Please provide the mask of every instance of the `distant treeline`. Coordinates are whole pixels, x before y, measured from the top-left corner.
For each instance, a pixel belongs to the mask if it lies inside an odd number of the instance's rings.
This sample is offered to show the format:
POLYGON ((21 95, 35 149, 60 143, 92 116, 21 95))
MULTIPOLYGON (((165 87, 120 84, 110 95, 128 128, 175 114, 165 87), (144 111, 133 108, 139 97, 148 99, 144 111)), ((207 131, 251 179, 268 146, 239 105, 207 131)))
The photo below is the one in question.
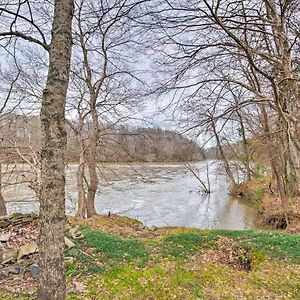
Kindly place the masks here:
MULTIPOLYGON (((202 152, 197 143, 178 133, 168 130, 163 130, 159 128, 147 128, 124 126, 115 126, 108 124, 102 126, 98 143, 97 162, 170 162, 199 160, 203 159, 202 152)), ((40 142, 40 122, 39 117, 29 117, 12 114, 4 116, 0 121, 0 130, 2 159, 13 161, 23 161, 22 155, 30 159, 32 152, 39 153, 41 147, 40 142)), ((67 126, 67 160, 70 162, 75 162, 79 160, 79 155, 78 138, 71 129, 67 126)), ((89 130, 86 128, 83 138, 88 135, 89 130)))

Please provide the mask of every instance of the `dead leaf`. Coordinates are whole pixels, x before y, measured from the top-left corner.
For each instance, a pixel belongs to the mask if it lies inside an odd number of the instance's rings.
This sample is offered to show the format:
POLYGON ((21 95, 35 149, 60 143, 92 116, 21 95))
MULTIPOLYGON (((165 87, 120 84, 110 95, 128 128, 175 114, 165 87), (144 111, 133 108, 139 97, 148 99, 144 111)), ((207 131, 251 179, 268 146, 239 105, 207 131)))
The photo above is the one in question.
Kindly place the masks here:
POLYGON ((80 294, 85 292, 86 290, 86 286, 83 284, 79 282, 74 281, 73 283, 75 287, 76 292, 80 293, 80 294))

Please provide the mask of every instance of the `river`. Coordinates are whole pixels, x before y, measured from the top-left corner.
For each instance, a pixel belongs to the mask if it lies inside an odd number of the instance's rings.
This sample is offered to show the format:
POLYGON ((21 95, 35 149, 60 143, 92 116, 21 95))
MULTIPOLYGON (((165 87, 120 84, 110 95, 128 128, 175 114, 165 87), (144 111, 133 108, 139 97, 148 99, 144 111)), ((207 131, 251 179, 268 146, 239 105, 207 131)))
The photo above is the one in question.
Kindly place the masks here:
MULTIPOLYGON (((105 164, 99 165, 100 184, 96 197, 95 206, 98 213, 103 214, 114 213, 135 218, 141 221, 148 226, 182 226, 206 229, 214 228, 225 229, 250 229, 256 227, 257 212, 253 205, 241 199, 232 199, 228 193, 228 183, 217 162, 208 161, 208 170, 211 187, 211 194, 205 195, 199 191, 199 182, 183 163, 170 163, 158 164, 154 163, 136 164, 105 164)), ((37 212, 39 206, 31 190, 25 185, 6 187, 4 194, 9 212, 37 212)), ((67 169, 66 192, 66 211, 68 215, 74 215, 76 208, 76 165, 72 164, 67 169)), ((206 180, 206 162, 198 162, 193 164, 193 168, 198 171, 202 179, 206 180)))

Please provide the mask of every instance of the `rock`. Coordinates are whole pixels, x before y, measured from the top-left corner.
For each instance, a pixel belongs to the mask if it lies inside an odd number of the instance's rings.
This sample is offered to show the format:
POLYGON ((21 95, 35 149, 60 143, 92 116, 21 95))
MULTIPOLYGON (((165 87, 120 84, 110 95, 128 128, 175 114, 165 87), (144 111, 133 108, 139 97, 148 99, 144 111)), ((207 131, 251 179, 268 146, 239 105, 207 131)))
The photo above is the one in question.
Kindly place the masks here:
POLYGON ((0 278, 7 277, 9 276, 9 273, 6 271, 2 270, 1 272, 0 270, 0 278))
POLYGON ((78 227, 73 227, 75 228, 71 228, 69 231, 70 236, 74 239, 75 239, 75 240, 84 238, 84 237, 78 227))
POLYGON ((37 278, 39 273, 39 266, 37 264, 33 264, 28 267, 28 271, 30 272, 32 277, 35 278, 37 278))
POLYGON ((83 239, 84 237, 84 235, 82 234, 79 235, 73 238, 75 240, 83 239))
POLYGON ((22 230, 22 225, 14 225, 13 227, 13 231, 18 234, 21 234, 22 230))
POLYGON ((6 220, 0 220, 0 228, 5 228, 9 226, 10 225, 10 221, 6 220))
POLYGON ((68 234, 72 228, 72 226, 68 223, 66 223, 65 228, 65 232, 68 234))
POLYGON ((36 253, 37 251, 38 253, 38 248, 36 243, 30 243, 32 244, 28 244, 20 247, 18 252, 17 259, 18 260, 19 260, 25 256, 36 253))
POLYGON ((20 268, 16 267, 15 268, 9 269, 8 273, 11 274, 18 275, 20 272, 20 268))
POLYGON ((145 229, 145 225, 141 223, 138 225, 138 230, 144 230, 145 229))
POLYGON ((149 231, 153 231, 157 230, 157 227, 153 225, 149 227, 149 231))
POLYGON ((20 221, 21 221, 22 224, 31 223, 34 219, 35 218, 31 215, 23 215, 20 221))
POLYGON ((8 242, 10 238, 10 234, 8 233, 4 234, 0 234, 0 242, 8 242))
POLYGON ((68 252, 68 254, 72 256, 77 254, 78 252, 78 250, 74 248, 71 248, 68 252))
POLYGON ((73 248, 75 245, 75 243, 71 241, 71 240, 66 237, 65 238, 65 244, 69 250, 70 249, 73 248))
POLYGON ((33 221, 38 218, 38 215, 34 214, 13 214, 9 216, 4 216, 0 217, 0 228, 5 228, 11 226, 15 227, 15 226, 24 224, 29 223, 33 221))
POLYGON ((78 229, 77 227, 74 227, 69 229, 70 236, 73 236, 71 237, 78 235, 75 233, 79 230, 78 229))
POLYGON ((75 258, 73 257, 65 256, 64 260, 66 264, 66 262, 72 263, 75 262, 75 258))
POLYGON ((9 249, 5 249, 3 252, 2 264, 5 264, 12 261, 16 261, 18 254, 18 248, 11 248, 9 249))

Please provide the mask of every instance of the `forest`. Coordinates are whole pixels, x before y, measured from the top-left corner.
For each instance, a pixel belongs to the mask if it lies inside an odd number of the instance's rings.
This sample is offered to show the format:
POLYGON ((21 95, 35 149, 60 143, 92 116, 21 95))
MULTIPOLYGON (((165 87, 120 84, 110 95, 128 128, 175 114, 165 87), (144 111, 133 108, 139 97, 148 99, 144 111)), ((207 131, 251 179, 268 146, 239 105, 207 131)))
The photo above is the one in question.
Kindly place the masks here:
POLYGON ((244 299, 299 299, 300 291, 300 46, 300 0, 190 0, 49 0, 0 0, 0 299, 7 299, 244 299))
MULTIPOLYGON (((96 159, 97 162, 158 162, 195 161, 203 158, 204 153, 196 142, 174 131, 168 130, 163 130, 158 127, 116 126, 112 124, 103 124, 100 129, 101 133, 98 141, 96 159)), ((40 121, 38 116, 32 117, 12 114, 8 114, 2 118, 0 127, 2 142, 1 141, 2 155, 2 164, 7 163, 24 163, 33 156, 37 156, 41 149, 41 142, 40 121)), ((70 125, 67 130, 66 162, 78 162, 80 154, 77 144, 77 138, 70 125)), ((86 127, 84 139, 87 139, 89 135, 88 129, 86 127)))

